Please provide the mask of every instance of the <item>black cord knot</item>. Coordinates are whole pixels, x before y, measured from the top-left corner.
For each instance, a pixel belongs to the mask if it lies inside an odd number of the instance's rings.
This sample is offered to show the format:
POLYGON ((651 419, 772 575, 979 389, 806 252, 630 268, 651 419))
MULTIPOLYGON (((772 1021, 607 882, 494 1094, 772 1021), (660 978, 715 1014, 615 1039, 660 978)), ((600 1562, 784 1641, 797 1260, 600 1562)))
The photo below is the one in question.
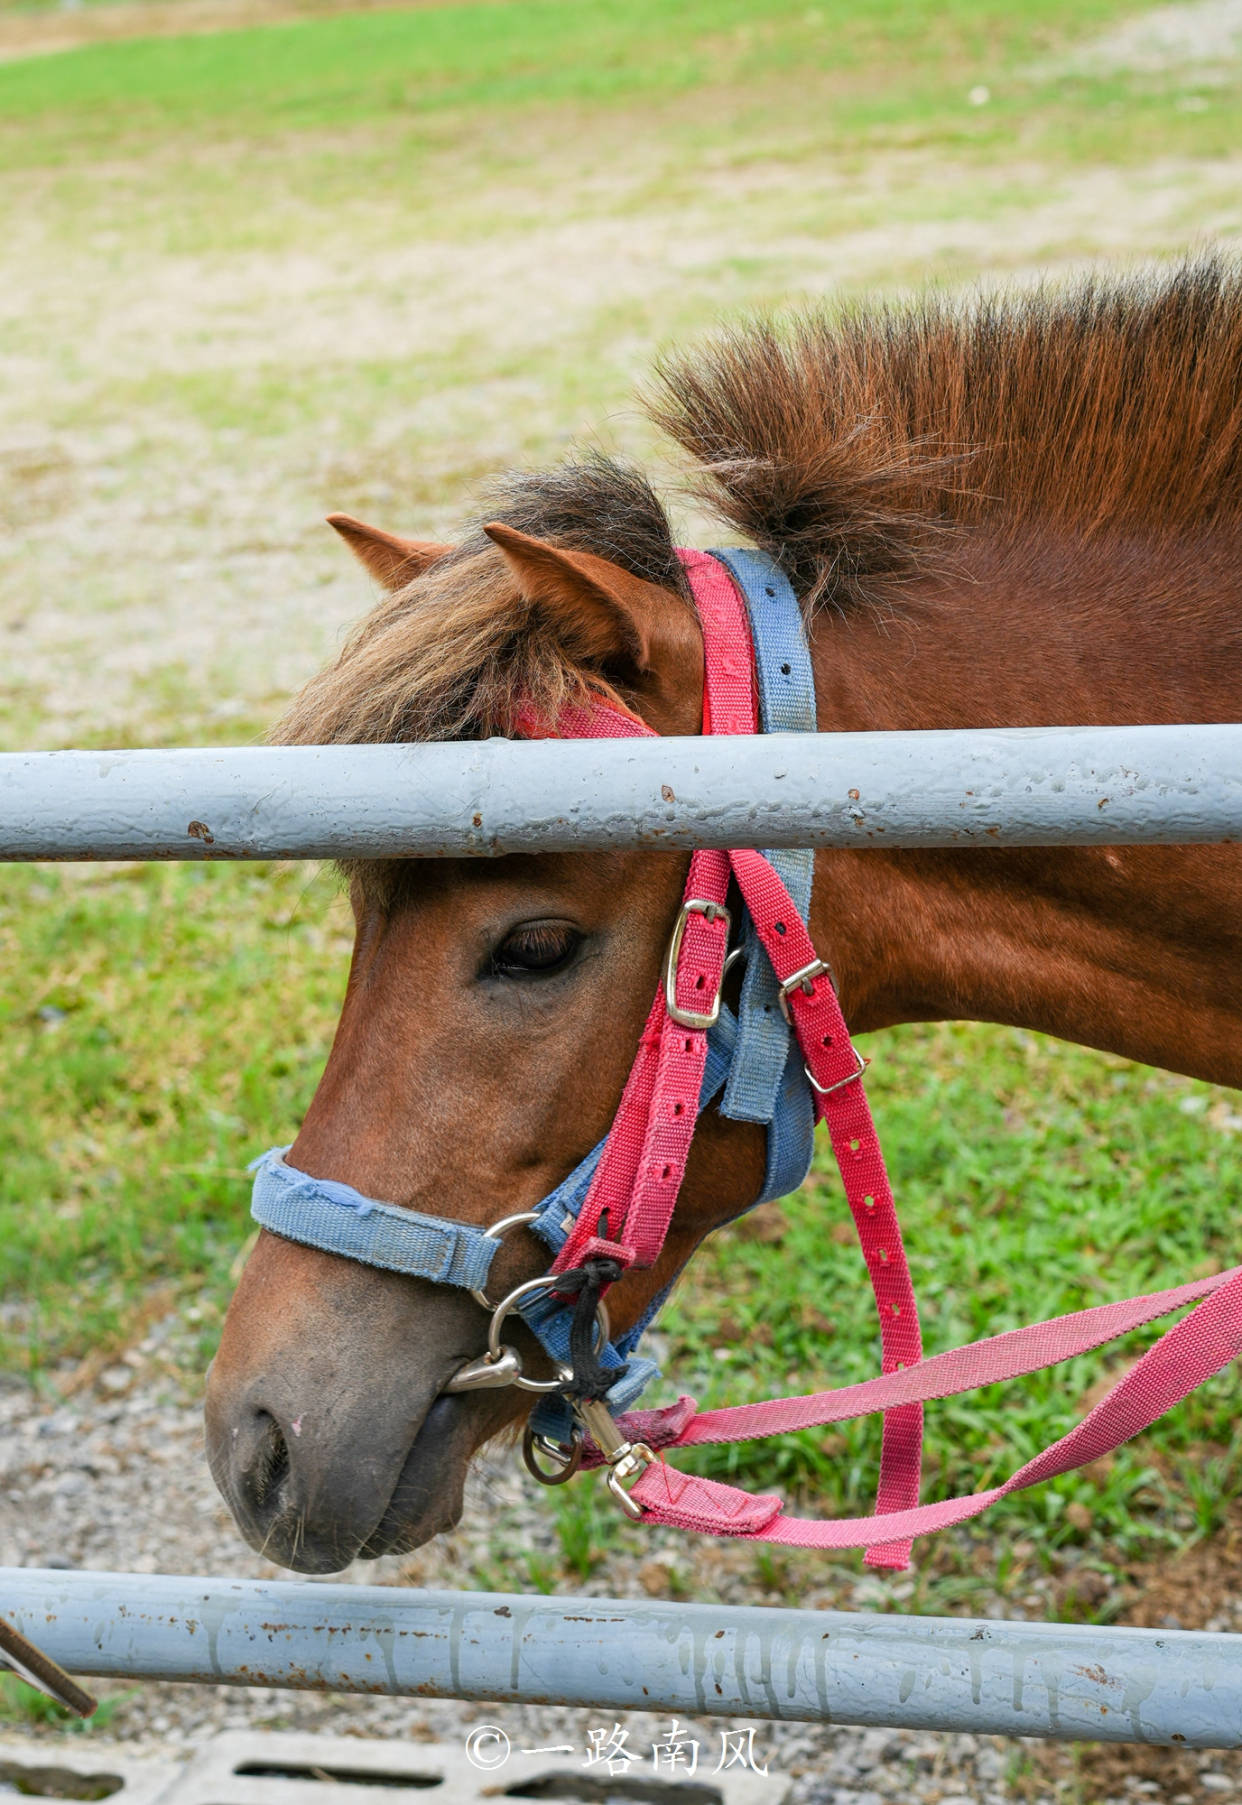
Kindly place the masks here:
POLYGON ((608 1368, 601 1363, 596 1348, 596 1326, 598 1305, 605 1289, 620 1279, 626 1269, 619 1260, 603 1255, 586 1259, 581 1266, 556 1274, 556 1292, 576 1298, 569 1336, 571 1376, 559 1389, 567 1400, 591 1401, 602 1398, 611 1386, 628 1373, 628 1364, 608 1368))

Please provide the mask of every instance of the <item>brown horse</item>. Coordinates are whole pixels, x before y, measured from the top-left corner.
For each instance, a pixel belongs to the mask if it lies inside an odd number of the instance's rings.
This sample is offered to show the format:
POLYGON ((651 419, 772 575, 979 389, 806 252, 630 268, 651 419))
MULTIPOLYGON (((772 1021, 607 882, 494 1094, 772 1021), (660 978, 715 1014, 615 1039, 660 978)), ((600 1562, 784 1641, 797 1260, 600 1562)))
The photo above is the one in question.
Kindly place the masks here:
MULTIPOLYGON (((730 528, 774 555, 804 599, 823 730, 1232 721, 1242 701, 1242 275, 1209 260, 1156 280, 1097 283, 959 310, 944 303, 745 330, 661 371, 650 408, 693 461, 698 486, 730 528)), ((394 1204, 484 1225, 539 1201, 607 1130, 629 1069, 686 874, 680 856, 638 853, 355 866, 348 871, 358 932, 346 1000, 328 1064, 289 1160, 394 1204)), ((1204 1078, 1242 1085, 1242 849, 1227 847, 823 853, 817 859, 812 935, 833 963, 852 1030, 958 1017, 1020 1025, 1204 1078)), ((702 645, 664 511, 643 478, 599 457, 506 484, 485 527, 454 547, 404 540, 338 516, 333 523, 390 592, 294 705, 279 734, 287 742, 395 741, 510 733, 522 702, 550 713, 585 690, 615 693, 664 735, 701 730, 702 645)), ((263 1233, 233 1299, 207 1393, 211 1469, 249 1542, 306 1572, 416 1546, 457 1520, 468 1459, 529 1402, 511 1390, 445 1394, 453 1369, 482 1350, 486 1317, 466 1293, 382 1272, 263 1233)), ((709 1231, 740 1212, 760 1191, 765 1131, 705 1112, 671 1233, 656 1271, 628 1273, 612 1294, 614 1324, 627 1325, 709 1231)), ((506 1240, 493 1287, 545 1270, 547 1255, 522 1231, 506 1240)))

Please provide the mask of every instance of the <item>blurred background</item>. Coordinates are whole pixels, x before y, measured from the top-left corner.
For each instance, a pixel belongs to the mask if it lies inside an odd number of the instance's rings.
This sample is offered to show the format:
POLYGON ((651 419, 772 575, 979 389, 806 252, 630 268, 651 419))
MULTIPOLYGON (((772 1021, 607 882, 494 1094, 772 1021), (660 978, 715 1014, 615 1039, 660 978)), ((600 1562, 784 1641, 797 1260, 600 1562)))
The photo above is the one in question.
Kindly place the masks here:
MULTIPOLYGON (((489 475, 549 463, 584 439, 641 460, 676 501, 677 474, 630 400, 655 353, 749 310, 1030 280, 1237 245, 1242 227, 1242 3, 1210 0, 1143 9, 1129 0, 522 0, 365 7, 278 0, 3 0, 0 15, 0 749, 253 741, 373 598, 364 577, 320 519, 339 508, 413 535, 450 539, 489 475)), ((325 1055, 345 979, 349 916, 328 871, 278 868, 10 868, 0 889, 0 1561, 260 1572, 213 1499, 196 1438, 201 1377, 248 1233, 246 1159, 293 1134, 325 1055)), ((961 1339, 1236 1260, 1242 1102, 1235 1095, 1010 1031, 926 1026, 878 1038, 873 1083, 934 1351, 961 1339)), ((1227 1377, 1102 1470, 1063 1479, 924 1551, 914 1576, 879 1580, 857 1564, 645 1537, 614 1522, 592 1492, 535 1498, 500 1460, 483 1474, 467 1528, 381 1577, 532 1589, 576 1588, 1235 1626, 1241 1486, 1234 1383, 1227 1377)), ((834 1179, 826 1174, 734 1237, 728 1262, 707 1252, 664 1329, 670 1370, 705 1402, 862 1377, 874 1359, 869 1302, 834 1179)), ((1115 1354, 1019 1389, 931 1412, 932 1489, 992 1482, 1062 1429, 1118 1370, 1115 1354)), ((878 1439, 867 1425, 705 1463, 833 1511, 867 1509, 878 1439)), ((1207 1798, 1195 1757, 1005 1755, 1002 1796, 1088 1799, 1131 1785, 1207 1798)), ((125 1734, 181 1734, 159 1689, 109 1705, 125 1734)), ((41 1711, 12 1690, 0 1711, 38 1731, 41 1711)))

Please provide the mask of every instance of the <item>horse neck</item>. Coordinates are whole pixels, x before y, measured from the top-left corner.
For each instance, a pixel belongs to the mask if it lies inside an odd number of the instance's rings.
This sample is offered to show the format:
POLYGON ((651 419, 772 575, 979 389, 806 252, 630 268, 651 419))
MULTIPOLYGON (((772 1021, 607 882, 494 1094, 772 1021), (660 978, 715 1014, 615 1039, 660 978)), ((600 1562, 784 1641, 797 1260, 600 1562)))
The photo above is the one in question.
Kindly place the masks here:
MULTIPOLYGON (((1230 846, 826 853, 817 860, 813 928, 838 974, 846 1014, 856 1032, 907 1020, 976 1019, 1019 1025, 1194 1075, 1242 1085, 1242 985, 1238 978, 1237 923, 1242 907, 1242 849, 1230 846)), ((892 602, 817 616, 812 634, 821 731, 1234 720, 1242 687, 1242 545, 1204 537, 1169 544, 1080 547, 1045 540, 971 546, 952 582, 921 583, 892 602)))

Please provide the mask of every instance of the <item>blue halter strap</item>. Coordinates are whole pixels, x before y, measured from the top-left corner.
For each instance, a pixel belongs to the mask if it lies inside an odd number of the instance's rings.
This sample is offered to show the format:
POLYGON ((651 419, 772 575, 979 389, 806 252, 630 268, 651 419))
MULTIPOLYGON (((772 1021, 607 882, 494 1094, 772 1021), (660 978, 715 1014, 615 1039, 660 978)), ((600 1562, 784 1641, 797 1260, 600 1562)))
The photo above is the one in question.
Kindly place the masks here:
MULTIPOLYGON (((251 1215, 260 1225, 290 1240, 411 1276, 483 1291, 500 1241, 477 1227, 375 1201, 342 1183, 312 1178, 285 1163, 286 1148, 273 1148, 256 1160, 251 1215)), ((748 916, 743 918, 741 944, 747 959, 737 1014, 725 1007, 708 1037, 708 1057, 699 1102, 700 1113, 718 1097, 720 1114, 768 1128, 764 1186, 750 1208, 798 1189, 810 1166, 815 1121, 814 1102, 790 1028, 779 1006, 777 981, 748 916)), ((815 731, 816 719, 813 674, 800 609, 789 581, 770 559, 755 551, 724 549, 711 554, 728 568, 746 601, 755 653, 761 730, 765 733, 815 731)), ((556 1257, 578 1216, 605 1145, 601 1140, 545 1199, 529 1227, 556 1257)), ((628 1409, 659 1369, 633 1351, 668 1294, 657 1296, 638 1324, 599 1352, 602 1366, 626 1370, 605 1396, 614 1414, 628 1409)), ((569 1335, 573 1309, 544 1292, 521 1301, 520 1312, 554 1362, 570 1365, 569 1335)), ((813 852, 784 849, 767 853, 805 919, 809 913, 813 873, 813 852)), ((531 1420, 538 1433, 567 1440, 570 1414, 561 1399, 542 1397, 531 1420)))

